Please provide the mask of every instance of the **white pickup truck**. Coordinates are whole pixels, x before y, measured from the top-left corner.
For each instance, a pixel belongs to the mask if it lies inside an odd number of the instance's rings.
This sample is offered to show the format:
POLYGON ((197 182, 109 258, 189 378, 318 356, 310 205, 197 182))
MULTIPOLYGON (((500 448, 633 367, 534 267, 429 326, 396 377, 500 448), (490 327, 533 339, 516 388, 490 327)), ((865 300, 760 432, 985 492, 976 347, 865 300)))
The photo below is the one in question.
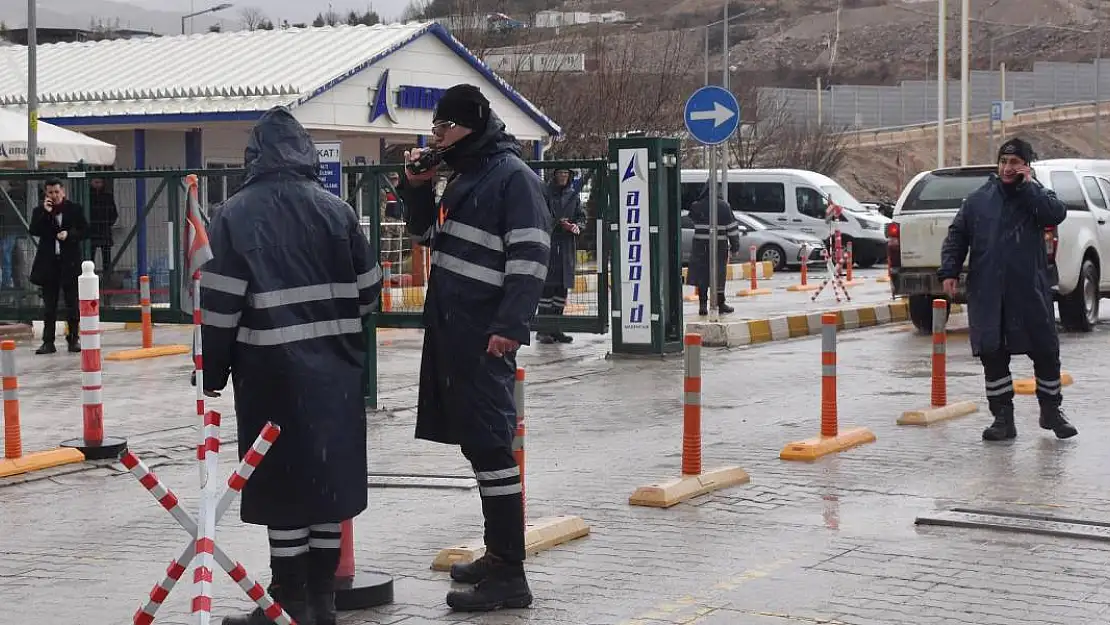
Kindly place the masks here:
MULTIPOLYGON (((1054 289, 1062 324, 1067 330, 1090 331, 1098 321, 1100 298, 1110 296, 1110 217, 1110 160, 1053 159, 1033 162, 1032 168, 1038 180, 1068 206, 1068 216, 1059 226, 1045 230, 1046 255, 1058 281, 1054 289)), ((997 168, 993 166, 944 168, 920 173, 906 186, 898 200, 887 233, 892 293, 896 296, 908 296, 910 319, 921 332, 929 332, 931 327, 931 300, 935 298, 949 299, 944 295, 936 273, 941 261, 941 248, 951 222, 966 196, 983 184, 997 168)), ((955 302, 965 303, 966 263, 955 302)))

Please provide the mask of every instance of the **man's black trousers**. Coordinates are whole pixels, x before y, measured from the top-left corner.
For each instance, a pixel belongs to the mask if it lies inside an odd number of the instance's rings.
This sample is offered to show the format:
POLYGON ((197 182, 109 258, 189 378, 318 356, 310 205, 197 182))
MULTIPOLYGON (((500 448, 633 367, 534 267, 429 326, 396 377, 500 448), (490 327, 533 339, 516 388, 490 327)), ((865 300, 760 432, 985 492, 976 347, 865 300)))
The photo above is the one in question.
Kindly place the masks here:
MULTIPOLYGON (((997 352, 981 354, 980 359, 984 368, 986 397, 992 414, 997 414, 997 409, 1012 408, 1014 393, 1013 380, 1010 369, 1011 356, 1008 351, 1002 350, 997 352)), ((1059 407, 1062 401, 1061 366, 1058 351, 1044 354, 1033 354, 1029 356, 1033 362, 1036 385, 1036 396, 1042 409, 1059 407)))
POLYGON ((58 315, 59 293, 63 296, 66 309, 66 318, 69 328, 68 340, 72 342, 78 338, 79 325, 78 290, 77 279, 75 277, 70 279, 48 283, 42 287, 42 295, 44 308, 43 313, 44 328, 43 333, 43 343, 55 343, 55 329, 58 315))
POLYGON ((523 563, 525 555, 523 497, 521 473, 509 446, 483 450, 473 450, 464 446, 461 451, 471 463, 478 481, 485 524, 484 538, 487 551, 509 563, 523 563))

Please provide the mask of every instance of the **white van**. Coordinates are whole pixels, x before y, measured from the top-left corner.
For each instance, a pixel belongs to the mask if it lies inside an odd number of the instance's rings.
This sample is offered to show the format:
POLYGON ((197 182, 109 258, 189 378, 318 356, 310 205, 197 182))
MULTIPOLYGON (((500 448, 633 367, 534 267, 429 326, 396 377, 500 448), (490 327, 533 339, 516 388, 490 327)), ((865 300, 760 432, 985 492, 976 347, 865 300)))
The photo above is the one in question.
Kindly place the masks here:
MULTIPOLYGON (((881 214, 868 212, 864 206, 833 179, 815 172, 791 169, 735 169, 727 171, 728 193, 726 198, 732 209, 755 215, 763 220, 827 240, 831 233, 824 217, 828 198, 843 208, 840 229, 843 244, 852 243, 856 263, 863 268, 871 267, 886 258, 885 224, 891 221, 881 214)), ((709 179, 708 169, 682 169, 682 208, 687 210, 709 179)))

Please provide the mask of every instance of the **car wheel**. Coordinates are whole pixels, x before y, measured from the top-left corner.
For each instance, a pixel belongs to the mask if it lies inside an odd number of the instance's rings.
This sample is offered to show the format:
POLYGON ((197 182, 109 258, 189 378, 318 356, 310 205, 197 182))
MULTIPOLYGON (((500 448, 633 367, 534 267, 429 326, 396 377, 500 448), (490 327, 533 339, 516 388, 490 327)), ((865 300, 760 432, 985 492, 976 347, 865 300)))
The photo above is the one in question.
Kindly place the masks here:
POLYGON ((878 260, 877 258, 871 255, 860 255, 855 261, 859 268, 864 269, 868 269, 873 267, 877 264, 878 260))
POLYGON ((786 254, 782 247, 774 244, 767 244, 757 251, 757 260, 772 263, 773 270, 778 272, 785 271, 787 266, 786 254))
MULTIPOLYGON (((908 311, 910 319, 917 331, 922 334, 932 334, 932 302, 935 297, 928 295, 913 295, 908 298, 908 311)), ((946 314, 950 314, 951 306, 951 302, 947 301, 946 314)))
POLYGON ((1091 332, 1098 323, 1100 299, 1099 288, 1099 269, 1090 258, 1085 258, 1081 267, 1078 281, 1075 289, 1059 302, 1060 315, 1062 324, 1066 330, 1072 331, 1091 332))

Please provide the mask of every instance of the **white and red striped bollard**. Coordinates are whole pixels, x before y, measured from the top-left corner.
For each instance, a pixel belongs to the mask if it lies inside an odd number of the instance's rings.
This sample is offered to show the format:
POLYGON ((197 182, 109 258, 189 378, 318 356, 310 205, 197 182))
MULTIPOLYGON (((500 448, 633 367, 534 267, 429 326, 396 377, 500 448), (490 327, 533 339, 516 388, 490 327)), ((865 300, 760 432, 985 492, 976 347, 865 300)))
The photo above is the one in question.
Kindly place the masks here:
POLYGON ((61 446, 77 448, 90 460, 116 459, 127 447, 127 440, 105 437, 103 420, 101 338, 99 313, 100 304, 99 278, 95 273, 95 264, 91 261, 83 261, 82 272, 78 279, 79 311, 79 336, 83 345, 81 354, 83 438, 63 442, 61 446))
MULTIPOLYGON (((195 520, 181 507, 175 494, 159 480, 141 460, 131 452, 126 452, 121 460, 123 464, 182 527, 190 535, 197 536, 198 528, 195 520)), ((263 587, 252 579, 241 564, 232 560, 220 547, 213 545, 212 551, 215 561, 264 612, 266 616, 279 625, 295 625, 294 621, 268 594, 263 587)), ((228 488, 216 508, 218 518, 225 512, 280 433, 279 427, 271 423, 265 428, 241 463, 239 469, 228 479, 228 488)), ((154 614, 164 601, 169 592, 184 573, 186 564, 192 557, 197 541, 190 541, 184 553, 169 566, 166 577, 151 593, 151 602, 137 612, 134 618, 135 625, 148 625, 153 622, 154 614)))

